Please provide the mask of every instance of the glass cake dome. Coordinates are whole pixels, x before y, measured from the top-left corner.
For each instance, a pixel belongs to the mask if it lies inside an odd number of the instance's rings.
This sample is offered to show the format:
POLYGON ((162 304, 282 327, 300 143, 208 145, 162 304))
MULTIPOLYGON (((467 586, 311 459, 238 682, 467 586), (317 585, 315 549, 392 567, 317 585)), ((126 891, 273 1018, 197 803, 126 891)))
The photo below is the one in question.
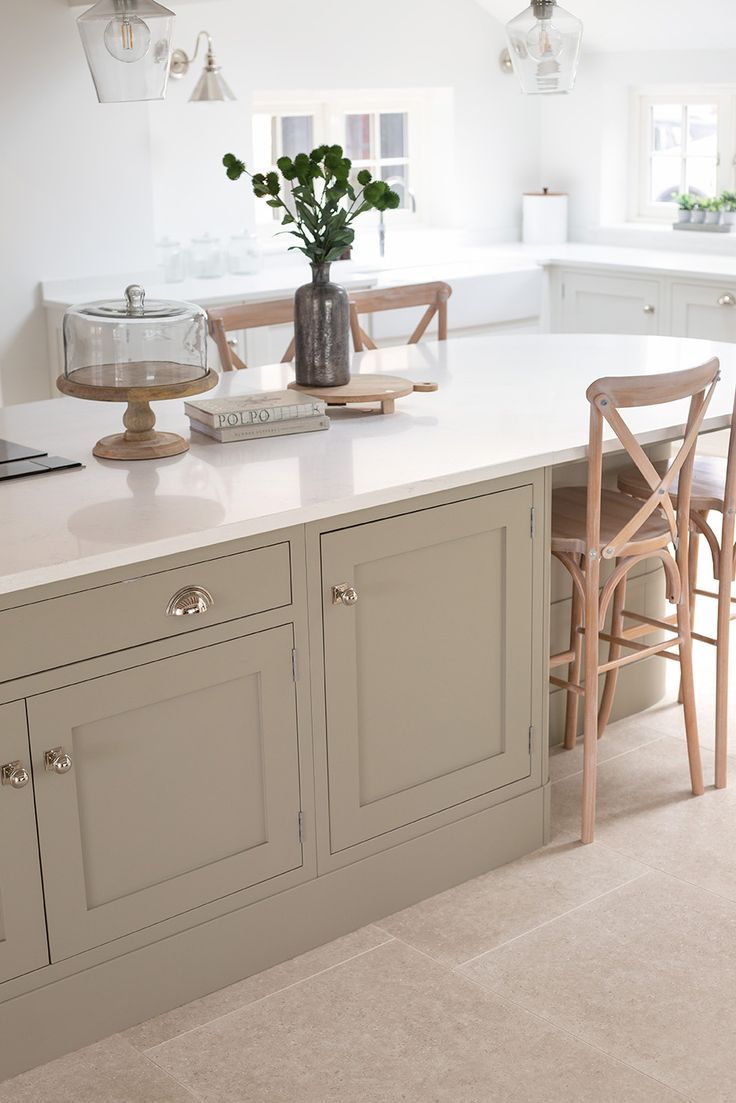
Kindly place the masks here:
POLYGON ((73 306, 64 315, 63 329, 66 379, 84 385, 103 388, 145 388, 192 383, 207 376, 207 316, 202 308, 193 303, 172 301, 146 301, 144 289, 137 284, 127 287, 122 300, 102 301, 73 306))

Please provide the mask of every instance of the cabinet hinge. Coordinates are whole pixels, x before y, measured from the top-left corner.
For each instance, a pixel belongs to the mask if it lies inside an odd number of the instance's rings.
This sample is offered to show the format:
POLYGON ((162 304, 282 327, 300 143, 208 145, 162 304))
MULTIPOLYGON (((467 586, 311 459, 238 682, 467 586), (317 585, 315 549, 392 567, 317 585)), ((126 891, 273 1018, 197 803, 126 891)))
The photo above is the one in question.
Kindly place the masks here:
POLYGON ((304 844, 305 833, 304 814, 301 810, 298 815, 298 837, 300 844, 304 844))
POLYGON ((298 679, 297 650, 293 649, 291 654, 292 668, 292 677, 294 682, 296 683, 298 679))
POLYGON ((531 506, 530 513, 530 533, 531 539, 535 539, 536 535, 536 508, 531 506))
POLYGON ((534 726, 530 724, 528 732, 528 747, 530 758, 532 754, 534 736, 534 726))

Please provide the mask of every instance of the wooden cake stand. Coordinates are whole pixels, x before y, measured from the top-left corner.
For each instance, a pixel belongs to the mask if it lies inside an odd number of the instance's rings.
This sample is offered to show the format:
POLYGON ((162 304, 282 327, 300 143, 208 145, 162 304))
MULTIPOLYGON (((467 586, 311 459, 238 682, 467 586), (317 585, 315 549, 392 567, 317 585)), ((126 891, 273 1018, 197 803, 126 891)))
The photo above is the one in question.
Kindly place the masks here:
POLYGON ((123 419, 125 432, 104 437, 93 447, 93 454, 101 458, 115 460, 137 460, 170 457, 186 452, 190 443, 178 434, 162 432, 155 430, 156 417, 149 402, 188 397, 210 391, 220 380, 216 372, 208 371, 206 375, 191 381, 165 381, 165 376, 159 384, 140 386, 109 386, 75 380, 62 375, 57 380, 57 387, 62 393, 86 400, 128 403, 123 419))
POLYGON ((395 400, 415 392, 436 392, 439 384, 432 382, 413 383, 405 378, 374 374, 356 374, 347 385, 335 387, 314 387, 304 386, 293 382, 289 384, 289 388, 323 400, 329 406, 342 406, 354 404, 369 404, 376 403, 380 405, 382 414, 390 414, 395 412, 395 400))

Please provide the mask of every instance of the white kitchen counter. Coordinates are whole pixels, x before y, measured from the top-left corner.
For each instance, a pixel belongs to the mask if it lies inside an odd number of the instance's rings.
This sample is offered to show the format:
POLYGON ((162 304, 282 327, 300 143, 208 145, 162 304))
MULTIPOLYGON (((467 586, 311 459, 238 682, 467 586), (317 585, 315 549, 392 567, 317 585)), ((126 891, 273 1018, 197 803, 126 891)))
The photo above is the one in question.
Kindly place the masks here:
POLYGON ((720 255, 691 252, 680 252, 668 249, 622 247, 599 244, 569 243, 551 246, 526 246, 522 244, 503 245, 495 248, 499 255, 538 263, 543 267, 558 266, 582 268, 614 268, 618 270, 648 274, 701 278, 723 278, 736 279, 736 233, 732 237, 734 255, 720 255))
MULTIPOLYGON (((90 452, 98 437, 119 430, 124 406, 64 399, 0 409, 0 437, 84 461, 87 468, 0 484, 0 594, 61 580, 433 492, 585 458, 589 420, 584 390, 596 376, 663 372, 692 366, 718 354, 724 373, 706 422, 706 429, 720 430, 729 424, 736 381, 736 346, 687 339, 597 336, 537 335, 469 338, 386 349, 356 357, 355 370, 405 375, 415 380, 437 380, 440 391, 401 399, 393 416, 336 410, 329 432, 221 445, 195 434, 190 453, 172 459, 125 464, 95 459, 90 452)), ((630 423, 642 443, 676 439, 686 414, 682 405, 631 412, 630 423)), ((282 365, 227 375, 213 394, 230 394, 284 386, 291 377, 290 367, 282 365)), ((160 428, 187 433, 181 401, 156 404, 160 428)))

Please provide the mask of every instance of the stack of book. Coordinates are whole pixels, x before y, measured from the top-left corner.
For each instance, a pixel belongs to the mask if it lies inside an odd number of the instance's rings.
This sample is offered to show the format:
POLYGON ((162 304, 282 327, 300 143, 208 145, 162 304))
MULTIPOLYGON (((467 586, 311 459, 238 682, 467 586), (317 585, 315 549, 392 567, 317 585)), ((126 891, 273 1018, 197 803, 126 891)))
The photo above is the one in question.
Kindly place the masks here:
POLYGON ((223 443, 329 429, 330 423, 324 402, 291 390, 257 393, 235 397, 185 401, 185 411, 190 420, 192 429, 223 443))

